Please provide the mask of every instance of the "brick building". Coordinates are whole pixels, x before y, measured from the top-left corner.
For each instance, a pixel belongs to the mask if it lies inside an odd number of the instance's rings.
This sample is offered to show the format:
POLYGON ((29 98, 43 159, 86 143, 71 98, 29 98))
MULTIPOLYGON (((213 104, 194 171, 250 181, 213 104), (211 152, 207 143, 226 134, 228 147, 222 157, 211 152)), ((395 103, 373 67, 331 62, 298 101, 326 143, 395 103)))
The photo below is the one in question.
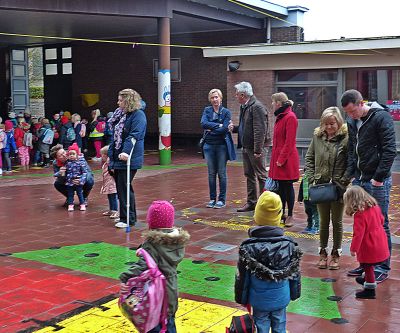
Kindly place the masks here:
MULTIPOLYGON (((92 108, 100 108, 104 114, 116 108, 117 91, 130 86, 140 92, 147 104, 148 128, 148 143, 158 136, 157 115, 157 101, 158 95, 156 67, 160 46, 153 46, 68 40, 68 38, 76 38, 143 43, 159 43, 160 37, 158 22, 159 18, 168 17, 170 24, 170 43, 174 45, 207 46, 235 45, 259 43, 294 42, 303 40, 302 18, 307 9, 302 7, 284 7, 263 1, 240 1, 246 8, 233 3, 209 0, 162 0, 130 2, 123 0, 109 2, 104 0, 75 2, 65 1, 50 2, 14 1, 0 0, 0 30, 7 33, 22 34, 18 36, 2 35, 0 42, 0 102, 12 95, 16 111, 22 110, 29 105, 29 90, 27 80, 19 80, 22 72, 26 75, 25 64, 21 60, 27 47, 43 47, 45 115, 49 117, 60 110, 67 110, 88 117, 92 108), (100 101, 91 108, 83 107, 81 94, 99 94, 100 101), (34 37, 35 35, 67 38, 62 40, 34 37)), ((263 77, 247 76, 240 71, 234 75, 227 75, 227 62, 225 57, 219 58, 204 57, 202 48, 171 47, 172 135, 174 142, 196 140, 202 131, 199 124, 203 108, 207 103, 207 93, 212 88, 220 88, 229 101, 233 84, 242 77, 253 82, 258 82, 269 91, 273 88, 273 75, 263 77)), ((5 119, 7 111, 4 102, 0 106, 0 115, 5 119)))

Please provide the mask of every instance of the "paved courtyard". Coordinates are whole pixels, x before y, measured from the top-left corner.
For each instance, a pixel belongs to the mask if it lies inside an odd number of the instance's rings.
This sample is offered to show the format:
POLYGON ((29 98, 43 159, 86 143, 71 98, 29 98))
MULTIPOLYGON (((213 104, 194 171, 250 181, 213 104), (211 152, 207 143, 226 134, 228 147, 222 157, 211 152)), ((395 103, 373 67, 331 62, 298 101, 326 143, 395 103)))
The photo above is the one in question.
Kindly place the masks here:
MULTIPOLYGON (((157 152, 146 152, 145 168, 137 173, 134 183, 139 222, 130 233, 114 228, 112 221, 100 213, 107 208, 107 198, 99 193, 101 183, 100 164, 89 162, 95 171, 96 184, 91 194, 88 211, 68 213, 62 206, 63 197, 53 190, 51 169, 15 170, 11 176, 3 176, 0 180, 0 333, 31 332, 135 332, 131 324, 122 317, 116 304, 119 281, 118 276, 135 258, 135 249, 141 243, 140 233, 144 228, 146 209, 154 199, 170 200, 176 208, 176 225, 184 227, 191 235, 185 258, 179 267, 180 306, 177 316, 178 333, 223 332, 232 315, 239 315, 245 310, 233 301, 233 285, 238 246, 245 237, 247 229, 253 224, 251 213, 237 213, 236 209, 245 203, 246 186, 241 163, 228 164, 228 200, 226 209, 205 209, 208 197, 207 168, 200 154, 194 151, 175 151, 173 155, 173 166, 159 167, 157 152)), ((359 287, 352 278, 346 276, 346 271, 357 264, 349 254, 352 227, 350 218, 345 218, 344 253, 341 259, 341 270, 335 271, 316 269, 318 237, 300 234, 306 225, 303 205, 295 203, 295 226, 286 230, 286 234, 295 238, 305 253, 302 262, 302 297, 289 305, 287 330, 291 333, 304 332, 398 332, 400 323, 400 268, 399 263, 400 223, 399 194, 400 174, 394 174, 390 211, 393 246, 391 278, 378 286, 376 300, 356 300, 353 294, 359 287)))

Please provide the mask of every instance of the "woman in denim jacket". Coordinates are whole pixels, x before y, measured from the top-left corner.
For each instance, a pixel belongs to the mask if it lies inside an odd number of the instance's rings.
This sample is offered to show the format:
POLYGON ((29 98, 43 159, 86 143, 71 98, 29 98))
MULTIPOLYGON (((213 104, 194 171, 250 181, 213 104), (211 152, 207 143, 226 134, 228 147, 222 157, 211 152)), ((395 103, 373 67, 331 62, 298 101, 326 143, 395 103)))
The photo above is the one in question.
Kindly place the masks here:
POLYGON ((205 108, 201 120, 201 125, 204 130, 203 136, 204 140, 203 152, 207 162, 208 170, 208 176, 210 195, 210 200, 206 206, 208 208, 214 208, 218 209, 226 206, 226 198, 227 180, 226 167, 227 161, 236 159, 235 149, 231 135, 228 129, 228 126, 231 120, 231 112, 222 106, 222 92, 218 89, 212 89, 208 95, 211 105, 205 108), (216 180, 217 174, 219 181, 219 195, 217 199, 216 180))

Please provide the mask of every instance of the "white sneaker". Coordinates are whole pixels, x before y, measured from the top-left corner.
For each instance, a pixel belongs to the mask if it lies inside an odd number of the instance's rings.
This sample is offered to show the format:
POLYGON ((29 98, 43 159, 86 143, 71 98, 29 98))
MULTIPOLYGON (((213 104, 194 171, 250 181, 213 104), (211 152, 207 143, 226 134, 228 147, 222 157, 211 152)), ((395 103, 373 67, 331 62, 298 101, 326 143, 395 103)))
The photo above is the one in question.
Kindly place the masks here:
POLYGON ((116 228, 125 228, 129 225, 127 223, 123 222, 117 222, 115 225, 116 228))
POLYGON ((0 169, 0 176, 1 176, 3 172, 1 168, 0 169))

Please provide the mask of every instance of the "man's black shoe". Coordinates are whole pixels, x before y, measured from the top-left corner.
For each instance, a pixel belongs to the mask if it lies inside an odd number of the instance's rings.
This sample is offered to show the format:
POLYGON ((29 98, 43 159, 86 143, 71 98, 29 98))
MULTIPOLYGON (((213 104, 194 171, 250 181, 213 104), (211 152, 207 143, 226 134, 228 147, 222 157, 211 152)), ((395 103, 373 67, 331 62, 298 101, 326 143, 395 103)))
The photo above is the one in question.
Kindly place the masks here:
POLYGON ((241 208, 237 209, 237 212, 243 212, 254 211, 255 207, 255 206, 247 204, 245 205, 241 208))
POLYGON ((347 275, 350 276, 362 276, 362 275, 364 271, 364 270, 360 265, 360 267, 353 269, 349 271, 348 271, 347 275))

